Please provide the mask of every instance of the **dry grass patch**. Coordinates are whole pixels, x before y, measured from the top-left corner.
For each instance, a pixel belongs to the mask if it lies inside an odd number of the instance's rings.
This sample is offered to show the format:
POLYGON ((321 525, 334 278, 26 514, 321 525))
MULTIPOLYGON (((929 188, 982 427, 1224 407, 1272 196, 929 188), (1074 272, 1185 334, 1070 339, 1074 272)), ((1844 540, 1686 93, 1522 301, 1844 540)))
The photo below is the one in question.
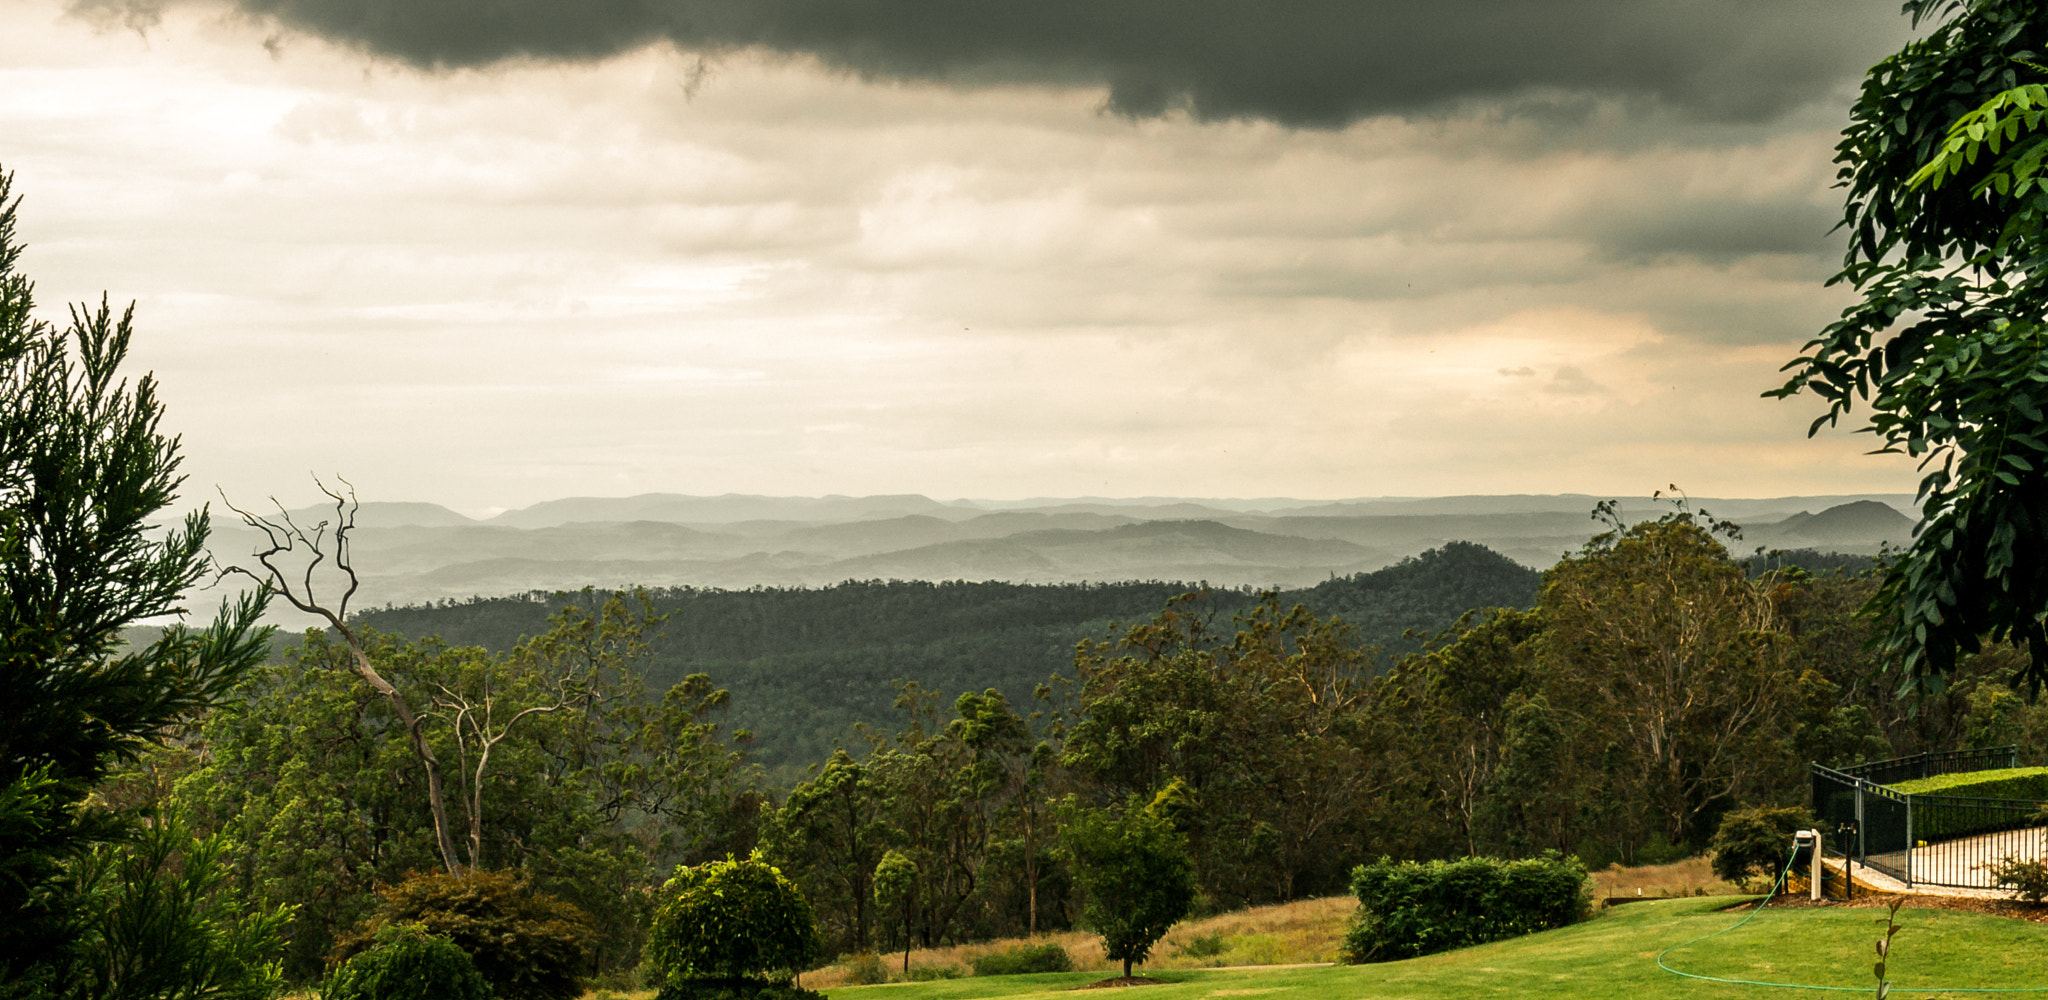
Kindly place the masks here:
POLYGON ((1665 898, 1685 896, 1742 894, 1742 887, 1722 880, 1713 874, 1708 857, 1700 856, 1668 864, 1625 868, 1618 865, 1591 874, 1595 901, 1611 897, 1636 896, 1665 898))
MULTIPOLYGON (((1205 968, 1250 965, 1284 965, 1334 961, 1341 944, 1345 925, 1357 904, 1351 897, 1332 897, 1234 911, 1176 925, 1156 947, 1145 970, 1205 968)), ((1121 970, 1121 965, 1107 960, 1100 936, 1088 931, 1068 931, 1018 938, 911 951, 912 968, 957 968, 962 976, 971 974, 975 958, 1025 945, 1057 944, 1066 949, 1077 971, 1121 970)), ((806 988, 822 990, 849 984, 849 965, 844 962, 805 973, 801 980, 806 988)), ((880 955, 893 980, 903 977, 903 952, 880 955)))

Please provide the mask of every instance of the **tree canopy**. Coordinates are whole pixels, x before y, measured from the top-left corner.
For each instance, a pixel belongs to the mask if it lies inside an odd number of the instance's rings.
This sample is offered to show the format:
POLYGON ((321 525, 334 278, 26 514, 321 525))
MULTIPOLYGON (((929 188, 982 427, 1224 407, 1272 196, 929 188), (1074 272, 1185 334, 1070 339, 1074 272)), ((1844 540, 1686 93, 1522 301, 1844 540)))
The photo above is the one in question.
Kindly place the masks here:
POLYGON ((2035 691, 2048 676, 2048 558, 2048 372, 2048 243, 2041 227, 2048 200, 2036 177, 2044 151, 2040 132, 2048 22, 2027 0, 1908 0, 1904 7, 1917 24, 1935 21, 1936 28, 1870 69, 1836 154, 1841 185, 1848 192, 1843 223, 1849 237, 1843 268, 1830 283, 1852 286, 1861 298, 1804 348, 1776 397, 1810 390, 1827 404, 1808 432, 1836 424, 1861 403, 1869 410, 1863 430, 1880 437, 1881 450, 1920 458, 1922 521, 1911 548, 1893 563, 1872 607, 1890 619, 1887 642, 1901 652, 1909 683, 1941 684, 1955 669, 1958 654, 1977 651, 1984 636, 2025 642, 2030 658, 2017 677, 2035 691))

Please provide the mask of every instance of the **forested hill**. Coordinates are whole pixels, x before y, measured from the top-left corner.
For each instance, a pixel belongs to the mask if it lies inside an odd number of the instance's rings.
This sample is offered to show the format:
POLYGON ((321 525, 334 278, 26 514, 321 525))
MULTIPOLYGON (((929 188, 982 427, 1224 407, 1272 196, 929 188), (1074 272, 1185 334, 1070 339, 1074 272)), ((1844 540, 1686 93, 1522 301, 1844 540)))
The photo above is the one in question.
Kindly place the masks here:
MULTIPOLYGON (((656 608, 671 615, 653 649, 648 681, 663 687, 699 671, 733 692, 732 724, 756 733, 755 754, 775 775, 792 778, 863 721, 893 726, 894 681, 912 680, 949 697, 964 690, 1003 689, 1022 709, 1036 685, 1069 667, 1076 642, 1105 635, 1111 622, 1143 621, 1193 585, 1161 582, 1032 585, 991 582, 851 581, 830 587, 727 590, 676 588, 649 591, 656 608)), ((1332 579, 1314 587, 1282 593, 1283 604, 1302 603, 1320 615, 1339 615, 1356 626, 1362 638, 1393 651, 1412 647, 1401 637, 1406 629, 1439 630, 1473 607, 1532 605, 1541 574, 1477 544, 1456 542, 1374 572, 1332 579)), ((380 631, 502 650, 545 628, 547 616, 570 601, 590 600, 577 594, 530 594, 362 612, 356 621, 380 631)), ((1214 591, 1212 607, 1225 619, 1257 598, 1249 590, 1214 591)))

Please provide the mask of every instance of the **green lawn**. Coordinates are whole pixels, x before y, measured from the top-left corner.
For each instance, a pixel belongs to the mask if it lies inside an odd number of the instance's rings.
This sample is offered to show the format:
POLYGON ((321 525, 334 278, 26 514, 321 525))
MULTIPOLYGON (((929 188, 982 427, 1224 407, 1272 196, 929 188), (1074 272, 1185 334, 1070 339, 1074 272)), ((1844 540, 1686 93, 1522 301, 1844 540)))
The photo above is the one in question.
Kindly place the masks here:
MULTIPOLYGON (((1403 962, 1333 968, 1162 971, 1150 974, 1170 984, 1111 995, 1118 1000, 1193 1000, 1270 995, 1270 1000, 1453 1000, 1466 997, 1567 998, 1571 1000, 1644 1000, 1662 997, 1821 997, 1822 993, 1684 980, 1658 968, 1656 958, 1664 949, 1734 923, 1741 914, 1715 911, 1729 902, 1724 898, 1647 902, 1619 907, 1596 919, 1562 930, 1403 962)), ((1711 976, 1870 989, 1870 960, 1881 912, 1868 909, 1769 909, 1741 929, 1676 951, 1666 960, 1678 969, 1711 976)), ((1922 987, 2048 987, 2048 928, 2011 919, 1935 910, 1902 910, 1891 975, 1898 994, 1922 987)), ((832 989, 833 1000, 959 1000, 1052 998, 1104 974, 1095 972, 970 979, 832 989)), ((1916 996, 1987 997, 1997 994, 1912 994, 1916 996)))

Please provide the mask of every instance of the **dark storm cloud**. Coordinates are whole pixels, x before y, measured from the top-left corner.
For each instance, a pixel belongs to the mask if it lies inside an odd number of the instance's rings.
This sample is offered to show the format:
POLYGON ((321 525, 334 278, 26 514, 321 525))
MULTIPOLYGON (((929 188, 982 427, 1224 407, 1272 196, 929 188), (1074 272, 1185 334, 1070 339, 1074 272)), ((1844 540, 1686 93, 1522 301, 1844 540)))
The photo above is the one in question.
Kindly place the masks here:
POLYGON ((1830 232, 1839 218, 1839 210, 1807 203, 1745 203, 1732 200, 1718 203, 1681 202, 1662 212, 1622 212, 1586 223, 1580 231, 1593 238, 1607 256, 1626 259, 1644 259, 1676 254, 1721 263, 1756 254, 1816 255, 1828 259, 1839 253, 1839 242, 1830 232))
MULTIPOLYGON (((1714 120, 1755 120, 1769 117, 1861 72, 1905 31, 1894 0, 1437 0, 832 0, 231 0, 245 11, 285 26, 424 67, 479 67, 514 59, 587 60, 662 41, 701 53, 754 49, 807 57, 865 77, 972 85, 1005 82, 1108 86, 1114 111, 1143 117, 1182 107, 1201 119, 1262 118, 1299 126, 1335 126, 1374 115, 1424 113, 1456 103, 1547 90, 1650 98, 1714 120)), ((133 20, 164 0, 74 0, 74 7, 133 20)))

